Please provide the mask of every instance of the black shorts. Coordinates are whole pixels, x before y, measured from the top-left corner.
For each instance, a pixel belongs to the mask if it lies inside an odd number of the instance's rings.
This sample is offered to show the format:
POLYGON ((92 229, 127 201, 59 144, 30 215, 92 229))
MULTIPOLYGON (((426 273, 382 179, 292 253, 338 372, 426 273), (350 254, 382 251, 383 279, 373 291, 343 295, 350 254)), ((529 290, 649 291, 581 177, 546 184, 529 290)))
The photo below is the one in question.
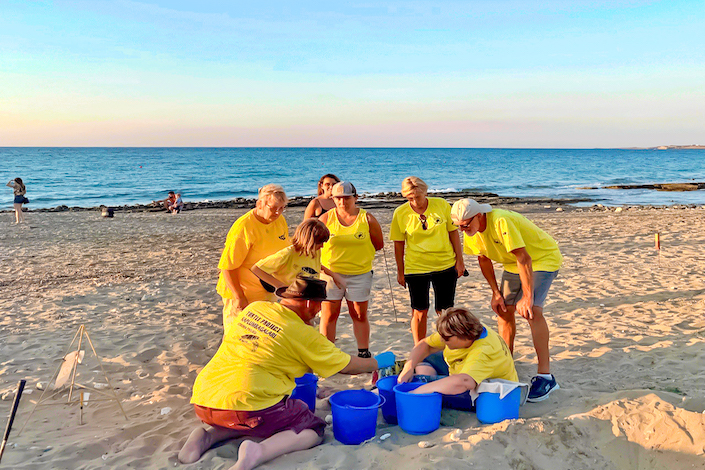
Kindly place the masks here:
POLYGON ((410 294, 411 306, 413 310, 428 310, 430 305, 429 293, 430 285, 433 285, 435 301, 435 310, 440 311, 454 306, 454 301, 457 279, 457 272, 454 265, 446 270, 436 272, 417 274, 409 274, 405 275, 405 280, 410 294))

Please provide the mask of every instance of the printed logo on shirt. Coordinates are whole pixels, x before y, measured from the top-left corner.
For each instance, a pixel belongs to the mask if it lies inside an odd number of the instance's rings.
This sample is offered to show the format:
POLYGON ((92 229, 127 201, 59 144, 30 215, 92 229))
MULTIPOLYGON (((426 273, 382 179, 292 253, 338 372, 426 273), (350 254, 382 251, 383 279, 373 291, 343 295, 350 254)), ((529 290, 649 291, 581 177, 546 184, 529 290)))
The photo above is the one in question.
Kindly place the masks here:
POLYGON ((365 237, 365 233, 363 232, 358 232, 353 236, 357 239, 364 239, 365 237))
POLYGON ((436 216, 432 219, 435 224, 436 225, 440 225, 442 223, 442 219, 440 217, 436 216))
POLYGON ((302 274, 310 276, 315 276, 319 273, 316 270, 310 267, 306 266, 305 266, 301 268, 302 274))
POLYGON ((278 333, 282 331, 282 328, 270 321, 262 317, 255 313, 248 311, 247 313, 238 317, 238 325, 246 330, 256 334, 258 333, 262 333, 273 339, 278 338, 278 333))
POLYGON ((251 351, 255 353, 258 348, 259 344, 259 337, 256 335, 242 335, 239 339, 240 342, 250 347, 251 351))
POLYGON ((286 238, 286 234, 283 234, 278 237, 281 240, 285 240, 286 238))

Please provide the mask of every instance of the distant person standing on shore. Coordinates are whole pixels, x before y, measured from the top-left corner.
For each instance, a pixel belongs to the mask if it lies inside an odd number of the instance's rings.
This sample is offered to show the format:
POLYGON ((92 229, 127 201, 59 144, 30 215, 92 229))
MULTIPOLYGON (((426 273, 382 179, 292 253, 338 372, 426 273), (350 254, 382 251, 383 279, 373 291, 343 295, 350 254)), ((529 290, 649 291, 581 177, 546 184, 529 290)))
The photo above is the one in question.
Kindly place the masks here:
POLYGON ((22 210, 22 205, 30 201, 25 197, 26 191, 26 187, 23 182, 21 178, 18 177, 8 182, 6 186, 13 188, 14 196, 14 207, 16 219, 16 224, 19 224, 25 221, 24 216, 22 210))
POLYGON ((320 219, 330 231, 330 237, 323 247, 321 255, 321 263, 333 272, 341 276, 345 282, 345 288, 338 287, 332 278, 324 275, 320 277, 327 281, 327 298, 322 307, 321 313, 320 332, 332 342, 336 340, 336 324, 341 311, 342 299, 346 298, 358 349, 358 356, 364 358, 372 357, 369 348, 370 327, 367 315, 373 275, 372 268, 375 252, 382 249, 384 245, 383 234, 379 223, 373 216, 357 206, 358 195, 353 184, 349 182, 340 182, 333 187, 332 194, 336 207, 323 214, 320 219))
POLYGON ((313 198, 307 207, 304 214, 304 220, 314 217, 318 218, 324 213, 334 208, 335 204, 331 195, 331 191, 334 185, 341 181, 336 175, 330 173, 321 177, 318 183, 318 188, 317 197, 313 198))
POLYGON ((492 291, 491 309, 498 315, 498 330, 513 354, 516 329, 515 311, 528 321, 538 362, 537 376, 533 377, 527 401, 534 402, 545 400, 552 391, 560 388, 550 370, 549 339, 549 329, 543 314, 543 306, 552 282, 556 277, 563 260, 557 244, 553 238, 522 215, 512 211, 494 209, 488 204, 480 204, 471 199, 463 199, 454 203, 451 212, 453 220, 464 233, 464 250, 466 254, 477 255, 480 268, 492 291), (504 269, 500 288, 495 277, 493 261, 503 264, 504 269))
POLYGON ((395 209, 390 229, 390 238, 394 243, 394 248, 398 283, 409 290, 412 313, 411 329, 415 345, 427 337, 427 316, 430 305, 429 290, 433 286, 435 301, 435 309, 438 316, 444 310, 454 306, 457 279, 464 274, 465 268, 458 230, 451 220, 451 205, 442 198, 427 197, 428 185, 418 177, 411 176, 404 179, 402 183, 402 195, 409 201, 395 209))
POLYGON ((223 326, 226 330, 239 312, 252 302, 261 300, 274 301, 277 297, 271 292, 267 291, 260 281, 251 270, 252 266, 260 260, 289 246, 288 225, 282 214, 288 202, 287 197, 281 185, 269 184, 260 188, 255 208, 242 216, 234 223, 228 233, 224 249, 218 266, 220 273, 217 289, 223 300, 223 326))

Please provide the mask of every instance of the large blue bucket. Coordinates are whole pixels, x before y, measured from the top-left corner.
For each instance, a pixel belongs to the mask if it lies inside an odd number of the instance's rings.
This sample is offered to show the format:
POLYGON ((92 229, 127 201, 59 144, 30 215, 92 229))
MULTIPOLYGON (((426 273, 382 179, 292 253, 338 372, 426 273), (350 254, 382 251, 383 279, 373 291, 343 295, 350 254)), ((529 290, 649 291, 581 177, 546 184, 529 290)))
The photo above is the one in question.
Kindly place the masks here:
POLYGON ((398 424, 405 432, 415 435, 420 435, 427 434, 434 431, 440 427, 442 400, 443 396, 439 393, 421 394, 411 394, 410 391, 416 389, 424 383, 401 383, 394 387, 398 424))
POLYGON ((376 384, 380 394, 385 399, 385 403, 381 407, 384 420, 389 424, 397 424, 397 412, 395 395, 393 389, 397 384, 397 375, 393 376, 389 376, 382 379, 378 380, 376 384))
POLYGON ((317 387, 318 378, 315 374, 307 373, 303 376, 295 379, 296 386, 292 393, 290 398, 304 401, 312 412, 315 412, 317 387))
POLYGON ((376 426, 379 406, 384 403, 384 398, 374 393, 364 390, 347 390, 338 392, 331 396, 329 400, 332 412, 334 437, 343 444, 356 445, 374 437, 376 433, 376 426))
POLYGON ((485 424, 491 424, 500 422, 506 419, 518 419, 521 396, 521 389, 518 387, 501 399, 499 393, 492 393, 486 392, 480 393, 475 403, 476 407, 476 414, 479 421, 485 424))

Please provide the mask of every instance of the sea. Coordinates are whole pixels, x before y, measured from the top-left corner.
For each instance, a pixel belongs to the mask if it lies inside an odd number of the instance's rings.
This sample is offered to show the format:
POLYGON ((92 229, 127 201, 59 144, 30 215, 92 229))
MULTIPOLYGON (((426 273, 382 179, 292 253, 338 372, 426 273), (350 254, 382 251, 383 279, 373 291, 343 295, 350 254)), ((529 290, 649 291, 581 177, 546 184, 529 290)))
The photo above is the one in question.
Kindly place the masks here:
MULTIPOLYGON (((665 192, 643 189, 619 190, 604 188, 611 185, 695 182, 705 182, 705 150, 555 149, 330 148, 0 148, 0 176, 5 182, 20 176, 27 185, 28 208, 120 206, 142 204, 165 198, 168 191, 180 192, 185 202, 214 201, 256 197, 258 188, 268 183, 282 184, 289 196, 315 195, 317 181, 324 173, 332 173, 355 184, 360 194, 372 196, 385 192, 399 192, 402 179, 413 174, 425 180, 431 191, 473 191, 493 193, 508 197, 568 199, 577 205, 648 205, 705 204, 705 190, 685 192, 665 192)), ((12 208, 12 191, 7 187, 5 193, 0 192, 0 208, 12 208)))

